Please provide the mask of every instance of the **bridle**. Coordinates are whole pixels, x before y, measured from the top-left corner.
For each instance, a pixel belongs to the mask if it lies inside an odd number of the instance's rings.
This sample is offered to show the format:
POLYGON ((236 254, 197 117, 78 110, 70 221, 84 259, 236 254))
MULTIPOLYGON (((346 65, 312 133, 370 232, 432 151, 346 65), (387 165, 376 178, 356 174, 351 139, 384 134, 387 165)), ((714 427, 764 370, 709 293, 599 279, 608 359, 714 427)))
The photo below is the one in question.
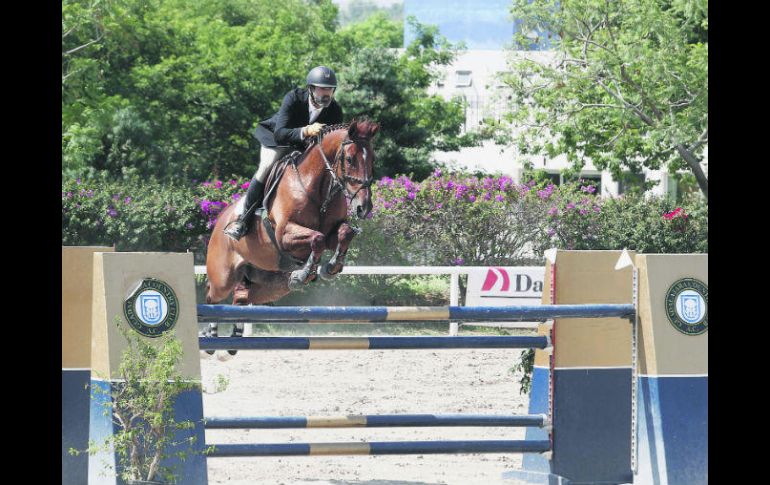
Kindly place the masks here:
POLYGON ((329 204, 339 191, 344 193, 348 200, 352 201, 361 190, 372 185, 374 178, 373 176, 363 179, 348 174, 346 169, 348 164, 344 161, 350 159, 345 150, 346 145, 354 144, 364 152, 364 163, 366 163, 366 150, 361 144, 365 139, 349 138, 345 138, 340 145, 335 155, 333 163, 330 163, 325 154, 321 145, 321 140, 319 139, 317 144, 325 164, 325 169, 330 173, 331 181, 328 187, 327 193, 320 210, 322 215, 326 212, 329 204), (338 178, 335 168, 339 162, 342 172, 342 176, 338 178), (356 184, 361 185, 353 193, 348 187, 349 184, 356 184))

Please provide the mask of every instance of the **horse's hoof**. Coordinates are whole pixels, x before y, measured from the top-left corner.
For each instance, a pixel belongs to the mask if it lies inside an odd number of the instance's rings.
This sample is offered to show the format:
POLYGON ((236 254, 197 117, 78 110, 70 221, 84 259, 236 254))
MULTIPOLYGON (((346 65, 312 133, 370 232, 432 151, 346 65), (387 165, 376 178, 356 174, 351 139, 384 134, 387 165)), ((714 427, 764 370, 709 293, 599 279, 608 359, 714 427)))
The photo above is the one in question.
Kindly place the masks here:
POLYGON ((291 290, 295 290, 300 289, 304 285, 304 281, 307 276, 306 274, 301 274, 304 273, 300 270, 292 272, 288 282, 288 286, 291 290))
POLYGON ((219 361, 223 362, 231 360, 234 354, 230 354, 231 351, 216 351, 216 359, 219 361))
POLYGON ((313 280, 317 273, 316 272, 316 267, 312 267, 308 270, 301 269, 292 272, 288 283, 288 287, 292 290, 300 289, 302 287, 306 284, 313 280))
POLYGON ((329 271, 332 266, 331 264, 327 263, 327 264, 323 265, 319 274, 321 278, 322 279, 326 281, 332 280, 333 279, 337 277, 339 273, 337 273, 331 274, 329 271))

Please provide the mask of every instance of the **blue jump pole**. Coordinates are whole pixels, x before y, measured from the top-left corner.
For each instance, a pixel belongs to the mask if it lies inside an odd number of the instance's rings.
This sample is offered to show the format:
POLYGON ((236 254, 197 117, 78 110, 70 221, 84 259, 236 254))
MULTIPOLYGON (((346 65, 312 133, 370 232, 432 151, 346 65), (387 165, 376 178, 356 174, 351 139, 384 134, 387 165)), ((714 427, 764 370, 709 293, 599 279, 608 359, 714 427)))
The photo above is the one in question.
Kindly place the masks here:
POLYGON ((392 415, 354 415, 334 417, 279 417, 275 416, 253 417, 211 417, 205 418, 205 429, 282 429, 305 428, 342 428, 363 427, 367 428, 384 427, 454 427, 467 426, 498 427, 543 427, 547 422, 546 415, 466 415, 457 414, 447 415, 422 414, 396 414, 392 415))
POLYGON ((207 457, 237 457, 282 456, 339 455, 386 455, 431 454, 482 453, 542 453, 550 450, 550 442, 546 440, 485 440, 483 441, 426 441, 404 442, 383 442, 323 443, 258 444, 206 444, 215 448, 207 457))
POLYGON ((300 321, 338 322, 353 321, 371 322, 376 321, 495 321, 543 321, 555 318, 580 318, 631 317, 635 314, 634 306, 630 304, 588 304, 584 305, 553 305, 489 307, 436 306, 416 307, 344 307, 318 306, 296 307, 223 305, 197 305, 199 321, 230 321, 245 322, 300 321))
POLYGON ((482 349, 525 349, 532 348, 543 349, 550 346, 550 339, 545 336, 457 336, 453 337, 199 337, 200 350, 348 350, 352 349, 365 350, 388 349, 461 349, 465 348, 482 349))

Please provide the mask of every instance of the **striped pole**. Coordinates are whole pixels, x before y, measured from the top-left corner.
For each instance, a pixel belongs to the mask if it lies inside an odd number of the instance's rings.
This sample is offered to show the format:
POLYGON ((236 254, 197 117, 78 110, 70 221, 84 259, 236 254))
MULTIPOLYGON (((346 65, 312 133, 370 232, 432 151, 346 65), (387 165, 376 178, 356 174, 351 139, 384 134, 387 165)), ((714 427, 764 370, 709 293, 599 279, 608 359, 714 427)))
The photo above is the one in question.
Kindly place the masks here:
POLYGON ((260 417, 209 417, 205 419, 205 429, 283 429, 306 428, 354 428, 361 427, 365 428, 386 427, 455 427, 464 426, 503 427, 544 427, 548 422, 546 415, 446 415, 424 414, 396 414, 392 415, 357 415, 322 417, 304 416, 292 417, 264 416, 260 417))
POLYGON ((254 322, 280 320, 291 321, 315 321, 322 322, 345 321, 475 321, 490 321, 494 320, 513 321, 543 321, 556 318, 595 318, 618 317, 631 318, 635 313, 634 306, 630 304, 588 304, 584 305, 557 305, 488 307, 438 306, 406 307, 363 306, 345 307, 318 306, 294 307, 225 305, 197 305, 199 321, 225 321, 254 322))
POLYGON ((525 349, 532 348, 543 349, 550 346, 550 339, 546 336, 460 336, 458 337, 220 337, 199 337, 200 350, 343 350, 414 349, 461 349, 465 348, 482 349, 525 349))
POLYGON ((550 442, 546 440, 529 441, 525 440, 485 440, 483 441, 425 441, 403 442, 298 443, 276 444, 222 444, 206 445, 214 447, 213 451, 206 456, 211 457, 246 457, 269 456, 351 455, 385 455, 430 454, 485 453, 542 453, 550 450, 550 442))

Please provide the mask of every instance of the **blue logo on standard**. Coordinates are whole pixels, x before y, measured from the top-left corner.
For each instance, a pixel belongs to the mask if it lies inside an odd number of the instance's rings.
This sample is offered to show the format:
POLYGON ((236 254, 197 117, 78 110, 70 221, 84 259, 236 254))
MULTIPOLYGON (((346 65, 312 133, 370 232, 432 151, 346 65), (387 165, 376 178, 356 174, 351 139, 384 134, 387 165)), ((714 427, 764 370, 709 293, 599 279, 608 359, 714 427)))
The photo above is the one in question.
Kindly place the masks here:
POLYGON ((155 325, 161 321, 161 299, 160 295, 141 294, 139 299, 141 308, 141 315, 142 319, 146 324, 155 325))
POLYGON ((704 317, 705 311, 705 302, 700 294, 692 290, 686 290, 677 295, 677 314, 681 319, 690 324, 694 324, 698 322, 704 317))
POLYGON ((665 311, 669 321, 678 331, 687 335, 700 335, 708 331, 708 286, 695 278, 682 278, 671 285, 666 293, 665 300, 665 311))
POLYGON ((165 318, 168 312, 168 303, 160 292, 150 289, 146 289, 139 294, 135 302, 135 313, 144 324, 150 326, 155 326, 160 324, 165 318))
POLYGON ((179 313, 179 303, 173 288, 163 281, 155 278, 143 278, 134 288, 124 303, 123 313, 130 326, 143 336, 151 338, 159 337, 174 327, 178 319, 179 313))

